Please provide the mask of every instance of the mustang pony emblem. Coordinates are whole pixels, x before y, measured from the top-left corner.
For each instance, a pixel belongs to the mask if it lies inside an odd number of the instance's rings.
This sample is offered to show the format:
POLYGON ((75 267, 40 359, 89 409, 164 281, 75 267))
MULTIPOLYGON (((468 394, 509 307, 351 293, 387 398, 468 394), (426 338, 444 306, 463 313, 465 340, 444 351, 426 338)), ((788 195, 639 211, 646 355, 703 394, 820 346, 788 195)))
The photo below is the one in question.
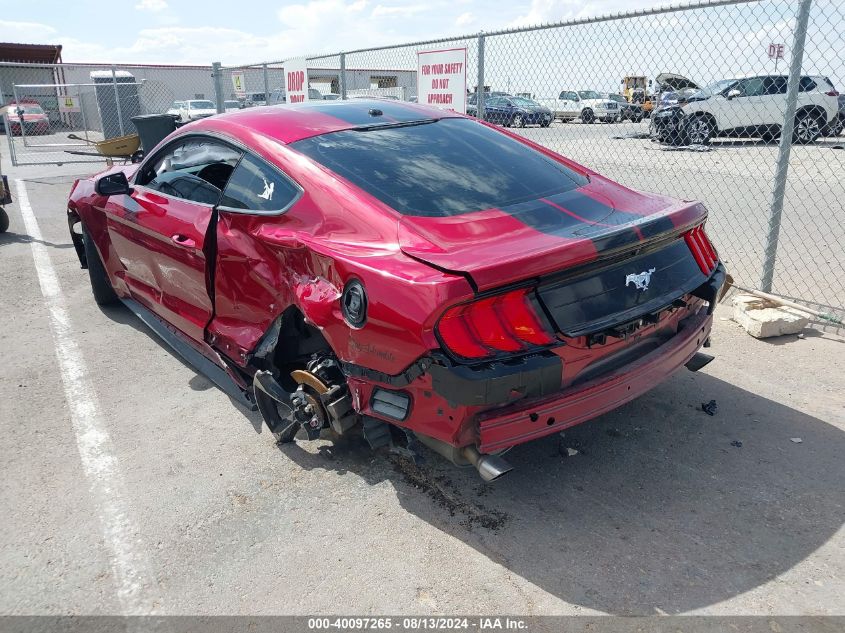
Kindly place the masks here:
POLYGON ((643 291, 647 290, 650 282, 651 275, 655 272, 655 268, 652 268, 637 274, 628 274, 626 277, 626 288, 629 284, 633 283, 636 289, 643 290, 643 291))

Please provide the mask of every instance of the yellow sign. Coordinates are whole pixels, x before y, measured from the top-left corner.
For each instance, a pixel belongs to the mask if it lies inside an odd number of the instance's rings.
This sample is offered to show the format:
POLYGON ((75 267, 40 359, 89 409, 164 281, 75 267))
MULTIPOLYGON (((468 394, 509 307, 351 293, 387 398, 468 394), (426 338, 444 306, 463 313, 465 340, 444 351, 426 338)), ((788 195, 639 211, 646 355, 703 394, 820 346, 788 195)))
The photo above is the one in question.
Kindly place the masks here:
POLYGON ((81 107, 78 98, 65 95, 59 97, 59 111, 64 113, 71 112, 81 112, 81 107))
POLYGON ((245 82, 245 75, 243 71, 232 72, 232 82, 235 94, 239 97, 244 97, 246 93, 245 82))

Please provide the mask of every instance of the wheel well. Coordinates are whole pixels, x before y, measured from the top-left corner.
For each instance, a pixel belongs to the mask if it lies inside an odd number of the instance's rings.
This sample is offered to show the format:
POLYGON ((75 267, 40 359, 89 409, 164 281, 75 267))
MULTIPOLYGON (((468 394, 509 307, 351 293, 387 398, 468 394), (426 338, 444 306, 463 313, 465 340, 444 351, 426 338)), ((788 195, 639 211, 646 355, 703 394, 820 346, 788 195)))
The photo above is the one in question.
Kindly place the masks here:
POLYGON ((82 233, 83 227, 81 219, 75 209, 67 208, 67 217, 68 227, 74 248, 80 263, 81 268, 87 269, 87 260, 82 239, 82 233))
POLYGON ((818 118, 822 120, 822 124, 827 122, 827 113, 822 107, 815 105, 811 106, 805 106, 799 109, 796 113, 796 117, 806 113, 809 113, 814 115, 818 118))
POLYGON ((709 121, 714 131, 718 132, 719 130, 715 117, 712 113, 698 111, 688 116, 689 119, 698 118, 703 118, 709 121))
POLYGON ((303 368, 307 362, 316 352, 332 352, 331 347, 319 329, 307 322, 305 316, 296 305, 289 307, 276 319, 257 345, 251 359, 251 364, 258 369, 277 370, 278 374, 277 379, 286 390, 294 391, 297 385, 290 376, 291 370, 303 368))

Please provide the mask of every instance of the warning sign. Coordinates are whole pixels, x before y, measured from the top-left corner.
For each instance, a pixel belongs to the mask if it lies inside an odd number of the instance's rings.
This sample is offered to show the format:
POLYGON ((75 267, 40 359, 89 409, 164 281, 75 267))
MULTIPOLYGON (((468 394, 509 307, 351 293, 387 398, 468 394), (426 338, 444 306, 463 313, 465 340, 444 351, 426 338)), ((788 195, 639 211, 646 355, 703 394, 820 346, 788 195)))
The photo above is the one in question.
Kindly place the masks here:
POLYGON ((286 92, 286 103, 300 103, 308 101, 308 90, 309 86, 308 77, 308 71, 305 58, 296 58, 285 62, 286 92))
POLYGON ((58 98, 59 106, 59 111, 63 113, 80 112, 81 109, 78 97, 74 97, 63 95, 58 98))
POLYGON ((418 52, 418 68, 417 77, 418 103, 456 111, 462 113, 466 113, 466 61, 467 53, 466 48, 457 48, 418 52))
POLYGON ((245 73, 242 71, 237 71, 232 73, 232 82, 234 90, 235 95, 239 98, 243 98, 246 96, 245 77, 245 73))

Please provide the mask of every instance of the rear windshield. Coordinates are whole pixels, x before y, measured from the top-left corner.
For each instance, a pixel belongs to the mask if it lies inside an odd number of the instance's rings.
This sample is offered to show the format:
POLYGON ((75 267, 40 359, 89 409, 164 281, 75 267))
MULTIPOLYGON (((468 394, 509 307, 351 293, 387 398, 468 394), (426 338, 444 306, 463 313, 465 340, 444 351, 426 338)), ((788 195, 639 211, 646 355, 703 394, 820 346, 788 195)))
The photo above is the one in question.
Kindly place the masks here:
POLYGON ((347 130, 313 137, 293 143, 291 147, 345 178, 402 214, 433 217, 450 216, 504 206, 565 192, 586 184, 587 179, 582 175, 505 135, 469 119, 448 118, 434 122, 381 129, 347 130))
POLYGON ((205 100, 195 100, 189 102, 189 107, 192 109, 215 109, 215 105, 213 102, 205 100))

